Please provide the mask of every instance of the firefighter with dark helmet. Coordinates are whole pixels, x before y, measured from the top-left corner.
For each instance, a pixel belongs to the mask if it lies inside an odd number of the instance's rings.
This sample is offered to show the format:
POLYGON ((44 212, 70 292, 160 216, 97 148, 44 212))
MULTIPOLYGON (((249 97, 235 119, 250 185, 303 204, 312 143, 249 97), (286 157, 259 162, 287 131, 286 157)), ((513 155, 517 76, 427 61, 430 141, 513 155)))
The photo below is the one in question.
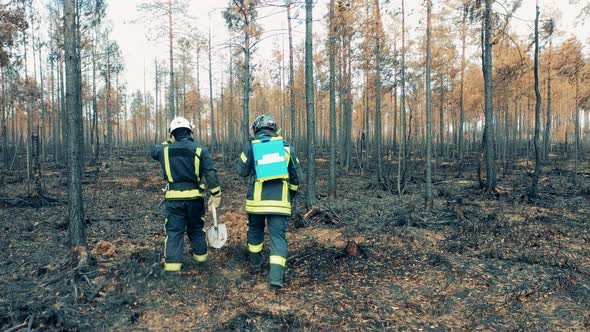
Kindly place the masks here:
POLYGON ((246 211, 248 215, 248 227, 247 236, 250 270, 255 273, 260 271, 263 263, 262 252, 264 241, 264 232, 266 221, 268 223, 270 242, 270 261, 269 283, 272 288, 282 288, 287 258, 287 249, 286 228, 288 219, 291 214, 291 201, 298 191, 299 183, 300 166, 293 147, 277 134, 277 126, 273 116, 268 114, 264 114, 257 117, 251 126, 255 137, 245 145, 237 163, 238 174, 243 177, 251 177, 246 199, 246 211))
POLYGON ((218 207, 221 200, 221 190, 213 160, 207 148, 194 141, 192 137, 192 126, 188 120, 182 117, 176 117, 171 121, 169 129, 170 138, 175 138, 153 147, 151 157, 161 163, 164 178, 168 181, 165 197, 166 215, 165 226, 166 236, 164 249, 165 259, 164 272, 176 272, 181 270, 183 262, 183 247, 185 230, 191 244, 193 260, 201 264, 207 260, 208 251, 204 226, 203 216, 205 212, 204 201, 206 184, 211 195, 208 201, 209 207, 218 207))

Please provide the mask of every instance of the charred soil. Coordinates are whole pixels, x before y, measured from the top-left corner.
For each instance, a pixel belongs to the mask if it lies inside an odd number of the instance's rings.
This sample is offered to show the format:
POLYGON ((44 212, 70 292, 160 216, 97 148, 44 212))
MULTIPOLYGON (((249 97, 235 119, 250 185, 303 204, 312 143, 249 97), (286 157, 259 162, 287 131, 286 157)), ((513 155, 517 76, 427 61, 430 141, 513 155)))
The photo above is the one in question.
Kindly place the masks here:
MULTIPOLYGON (((572 167, 565 161, 554 161, 544 169, 539 199, 531 201, 526 196, 529 180, 526 163, 515 163, 513 169, 498 180, 502 186, 496 195, 487 194, 479 189, 474 169, 457 179, 455 165, 438 161, 434 179, 435 200, 432 213, 424 212, 423 179, 415 174, 402 197, 370 186, 375 180, 356 171, 338 176, 338 200, 321 199, 315 210, 305 210, 298 199, 297 212, 288 228, 289 254, 285 288, 277 292, 268 289, 266 281, 268 266, 255 276, 248 272, 246 246, 245 182, 234 173, 234 162, 223 163, 220 155, 216 158, 224 194, 219 218, 228 225, 229 239, 222 250, 211 249, 207 266, 198 266, 190 260, 188 241, 183 272, 172 276, 162 274, 163 227, 164 213, 159 205, 164 184, 159 167, 144 155, 114 159, 111 165, 86 174, 84 190, 88 244, 92 252, 88 266, 78 270, 68 254, 65 179, 62 169, 45 168, 45 190, 57 199, 46 204, 9 204, 19 197, 27 197, 26 187, 20 182, 5 181, 1 189, 0 236, 0 330, 129 330, 262 330, 266 331, 409 330, 483 329, 488 330, 590 330, 590 165, 582 163, 578 189, 574 190, 566 170, 572 167)), ((327 177, 327 162, 319 162, 320 179, 327 177)), ((325 193, 327 185, 320 180, 317 191, 325 193)), ((16 173, 5 174, 4 179, 22 176, 16 173)))

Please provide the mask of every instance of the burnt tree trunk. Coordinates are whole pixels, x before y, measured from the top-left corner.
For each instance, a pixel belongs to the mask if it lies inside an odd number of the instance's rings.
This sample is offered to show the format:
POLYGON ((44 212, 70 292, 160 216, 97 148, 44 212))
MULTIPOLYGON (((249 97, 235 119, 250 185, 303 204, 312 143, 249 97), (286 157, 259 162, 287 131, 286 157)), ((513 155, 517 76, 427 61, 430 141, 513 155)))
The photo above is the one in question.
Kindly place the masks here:
POLYGON ((306 0, 305 4, 306 14, 306 26, 305 49, 305 87, 307 122, 307 159, 308 167, 306 204, 309 209, 316 203, 316 192, 315 149, 315 122, 314 99, 313 64, 312 23, 312 14, 313 0, 306 0))
POLYGON ((536 100, 535 109, 534 147, 535 153, 535 168, 531 186, 529 196, 533 198, 538 196, 538 186, 541 170, 541 157, 540 134, 541 121, 540 118, 541 96, 539 86, 539 6, 537 1, 536 6, 535 33, 534 67, 535 91, 536 100))
POLYGON ((484 146, 485 156, 486 178, 485 188, 487 192, 495 192, 497 184, 495 158, 494 119, 493 103, 492 54, 492 34, 491 32, 492 0, 485 0, 485 4, 483 28, 483 69, 484 83, 485 105, 485 127, 484 131, 485 139, 484 146))
POLYGON ((81 165, 83 140, 82 131, 82 104, 80 50, 76 16, 78 15, 75 4, 76 0, 64 0, 64 7, 64 44, 66 67, 66 98, 68 117, 67 133, 68 157, 68 195, 69 207, 68 211, 69 223, 69 237, 71 248, 77 256, 79 265, 86 264, 87 254, 81 179, 82 171, 81 165))

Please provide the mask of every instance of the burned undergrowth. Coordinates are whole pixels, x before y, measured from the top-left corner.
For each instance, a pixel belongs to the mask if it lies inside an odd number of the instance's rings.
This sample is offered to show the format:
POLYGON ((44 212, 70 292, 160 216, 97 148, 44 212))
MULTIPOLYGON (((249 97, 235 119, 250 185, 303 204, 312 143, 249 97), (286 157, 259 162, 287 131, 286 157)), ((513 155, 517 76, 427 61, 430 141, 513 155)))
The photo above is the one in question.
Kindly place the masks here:
MULTIPOLYGON (((323 198, 313 210, 304 209, 301 198, 297 198, 297 214, 288 227, 289 251, 285 288, 275 293, 266 286, 267 272, 252 275, 247 270, 245 244, 246 218, 243 207, 245 182, 233 173, 233 163, 223 164, 217 155, 224 194, 219 216, 229 228, 229 240, 222 250, 212 250, 205 268, 191 262, 187 251, 183 272, 175 276, 162 275, 163 218, 160 168, 142 156, 115 159, 109 167, 100 167, 87 174, 84 186, 87 234, 91 253, 88 267, 76 268, 68 253, 66 207, 62 202, 40 206, 6 204, 0 211, 1 226, 0 257, 0 330, 18 327, 42 330, 268 330, 325 331, 349 329, 366 330, 427 329, 525 329, 529 330, 590 329, 590 259, 589 196, 582 190, 572 190, 567 177, 559 177, 568 167, 557 160, 546 172, 538 201, 526 200, 526 180, 516 168, 500 180, 499 194, 487 195, 478 189, 474 169, 471 177, 455 178, 456 170, 450 166, 439 166, 435 179, 435 199, 432 213, 424 212, 420 178, 416 174, 402 197, 365 185, 374 179, 356 173, 338 177, 338 200, 323 198)), ((64 176, 56 168, 45 177, 46 190, 56 197, 64 196, 64 176)), ((6 181, 0 192, 1 198, 12 199, 28 195, 20 182, 6 181)), ((590 186, 590 178, 580 174, 581 188, 590 186)), ((322 198, 327 184, 318 182, 322 198)), ((268 245, 262 252, 268 257, 268 245)), ((5 178, 19 177, 8 173, 5 178)))

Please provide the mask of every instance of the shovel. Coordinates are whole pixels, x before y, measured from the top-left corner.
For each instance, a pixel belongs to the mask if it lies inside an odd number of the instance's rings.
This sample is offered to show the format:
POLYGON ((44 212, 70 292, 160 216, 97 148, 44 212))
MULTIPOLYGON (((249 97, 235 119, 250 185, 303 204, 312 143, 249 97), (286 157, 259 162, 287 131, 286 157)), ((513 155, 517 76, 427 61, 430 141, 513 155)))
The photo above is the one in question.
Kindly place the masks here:
POLYGON ((212 205, 213 226, 209 228, 207 232, 209 244, 214 248, 218 249, 222 247, 227 240, 227 229, 225 223, 218 223, 216 208, 212 205))

